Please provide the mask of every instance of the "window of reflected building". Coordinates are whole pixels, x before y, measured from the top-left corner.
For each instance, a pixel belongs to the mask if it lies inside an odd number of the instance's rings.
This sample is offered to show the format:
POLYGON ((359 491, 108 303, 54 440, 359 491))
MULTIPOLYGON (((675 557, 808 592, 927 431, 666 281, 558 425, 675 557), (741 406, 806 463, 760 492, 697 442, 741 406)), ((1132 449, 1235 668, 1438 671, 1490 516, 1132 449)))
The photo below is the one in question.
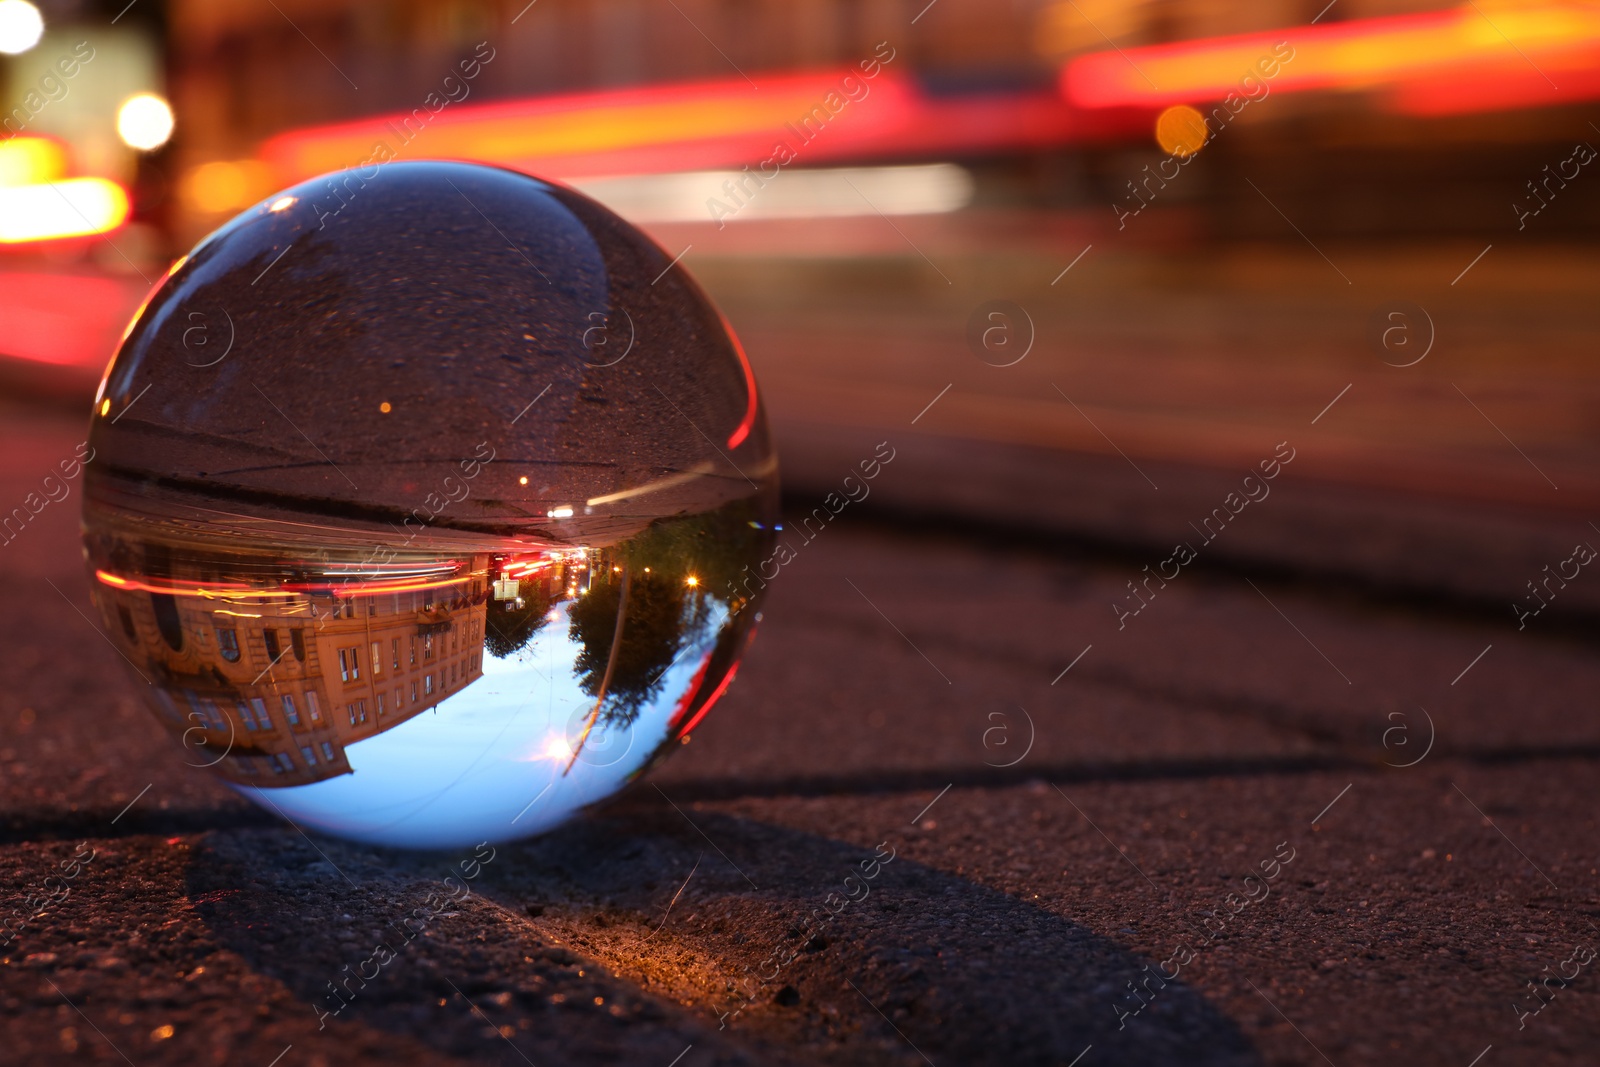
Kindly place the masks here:
POLYGON ((348 683, 360 680, 360 653, 358 648, 352 647, 338 650, 338 656, 342 681, 348 683))

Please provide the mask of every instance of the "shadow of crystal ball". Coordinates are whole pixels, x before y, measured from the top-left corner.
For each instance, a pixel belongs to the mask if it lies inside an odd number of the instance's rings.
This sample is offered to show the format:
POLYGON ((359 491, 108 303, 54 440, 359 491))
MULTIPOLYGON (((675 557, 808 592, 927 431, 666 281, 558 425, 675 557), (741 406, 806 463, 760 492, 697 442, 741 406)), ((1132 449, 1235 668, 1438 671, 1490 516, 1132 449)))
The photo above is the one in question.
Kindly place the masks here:
POLYGON ((174 265, 131 327, 97 395, 85 474, 84 543, 99 619, 181 758, 297 824, 367 842, 453 849, 540 833, 622 788, 693 731, 731 682, 773 565, 777 467, 752 372, 735 336, 679 262, 609 210, 575 192, 514 172, 461 163, 399 162, 322 177, 288 189, 234 218, 174 265))

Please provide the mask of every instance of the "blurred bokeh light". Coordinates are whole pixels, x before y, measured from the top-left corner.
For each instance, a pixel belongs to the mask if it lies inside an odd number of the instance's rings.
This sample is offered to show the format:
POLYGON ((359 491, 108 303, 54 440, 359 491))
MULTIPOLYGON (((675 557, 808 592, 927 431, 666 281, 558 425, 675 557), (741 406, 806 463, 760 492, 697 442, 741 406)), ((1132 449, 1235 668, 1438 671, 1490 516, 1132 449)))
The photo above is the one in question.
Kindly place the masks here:
POLYGON ((174 116, 167 102, 155 94, 141 93, 129 98, 117 111, 117 132, 127 146, 142 151, 149 151, 160 147, 168 141, 174 129, 174 116))
POLYGON ((1207 140, 1208 134, 1203 117, 1199 111, 1189 105, 1179 104, 1167 108, 1160 113, 1155 125, 1156 141, 1163 151, 1173 156, 1186 157, 1198 152, 1207 140))
POLYGON ((43 18, 37 7, 26 0, 0 0, 0 52, 13 55, 25 52, 32 48, 39 42, 44 30, 43 18))

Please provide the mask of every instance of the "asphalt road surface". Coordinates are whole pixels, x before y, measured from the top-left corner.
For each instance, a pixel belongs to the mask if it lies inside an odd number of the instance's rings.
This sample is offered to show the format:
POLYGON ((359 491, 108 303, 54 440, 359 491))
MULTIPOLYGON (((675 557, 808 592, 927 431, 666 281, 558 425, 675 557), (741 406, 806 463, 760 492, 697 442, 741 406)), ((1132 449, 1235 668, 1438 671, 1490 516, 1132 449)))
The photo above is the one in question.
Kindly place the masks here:
MULTIPOLYGON (((382 958, 375 950, 464 857, 379 850, 306 835, 263 814, 180 760, 91 619, 76 538, 77 498, 49 505, 0 555, 0 867, 8 914, 63 871, 71 892, 18 929, 0 957, 0 1063, 343 1064, 1051 1064, 1591 1064, 1600 1041, 1596 805, 1600 676, 1589 615, 1553 615, 1518 631, 1503 601, 1438 576, 1408 585, 1304 573, 1241 553, 1204 554, 1127 618, 1112 610, 1152 558, 1144 544, 918 516, 917 485, 938 469, 910 462, 878 479, 903 488, 843 512, 774 581, 762 629, 730 693, 681 753, 614 803, 540 840, 498 848, 463 901, 382 958)), ((81 438, 79 419, 6 410, 3 500, 19 500, 81 438)), ((1356 504, 1396 512, 1404 503, 1349 489, 1356 504)), ((1275 511, 1244 512, 1269 542, 1275 511)))

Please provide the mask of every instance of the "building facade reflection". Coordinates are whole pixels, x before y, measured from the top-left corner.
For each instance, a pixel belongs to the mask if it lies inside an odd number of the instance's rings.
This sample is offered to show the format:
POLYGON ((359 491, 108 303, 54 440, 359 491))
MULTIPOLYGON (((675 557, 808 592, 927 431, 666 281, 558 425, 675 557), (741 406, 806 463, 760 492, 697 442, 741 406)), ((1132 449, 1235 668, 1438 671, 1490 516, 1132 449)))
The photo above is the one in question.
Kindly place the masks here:
POLYGON ((192 752, 191 762, 211 767, 233 783, 263 787, 303 785, 351 772, 346 747, 399 725, 466 688, 481 676, 490 588, 486 555, 461 562, 457 580, 428 582, 424 588, 362 593, 360 581, 311 592, 263 586, 254 594, 233 588, 222 594, 202 574, 102 575, 95 596, 108 632, 134 665, 150 677, 162 724, 192 752))

